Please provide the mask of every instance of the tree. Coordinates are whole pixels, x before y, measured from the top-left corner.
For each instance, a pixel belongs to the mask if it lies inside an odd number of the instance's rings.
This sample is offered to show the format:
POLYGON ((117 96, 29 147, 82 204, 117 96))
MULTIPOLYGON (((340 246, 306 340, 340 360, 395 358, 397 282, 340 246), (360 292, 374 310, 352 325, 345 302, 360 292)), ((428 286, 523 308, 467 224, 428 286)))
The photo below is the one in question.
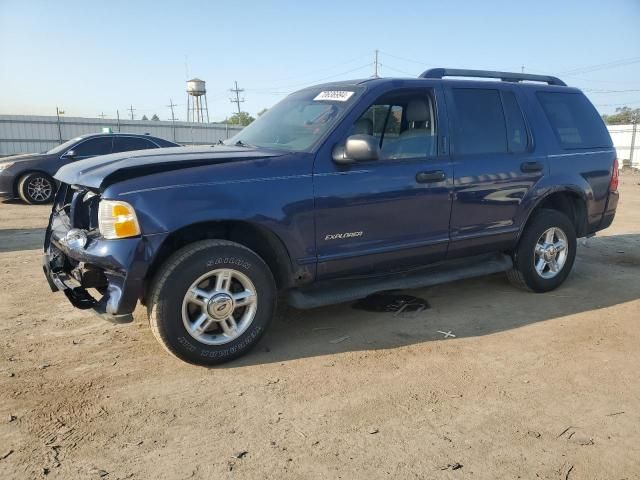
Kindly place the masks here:
POLYGON ((246 126, 255 120, 255 117, 250 116, 248 112, 239 112, 241 113, 236 113, 229 117, 227 121, 228 124, 246 126))
POLYGON ((153 114, 153 116, 151 118, 152 121, 158 121, 160 120, 157 114, 153 114))
POLYGON ((638 123, 640 120, 640 108, 633 109, 629 107, 625 106, 616 108, 616 113, 609 115, 602 115, 603 120, 606 124, 613 125, 627 124, 638 123))
POLYGON ((140 120, 147 121, 148 121, 148 119, 146 115, 143 115, 142 119, 140 120))
POLYGON ((267 108, 263 108, 263 109, 257 112, 257 116, 259 117, 261 116, 269 110, 267 108))

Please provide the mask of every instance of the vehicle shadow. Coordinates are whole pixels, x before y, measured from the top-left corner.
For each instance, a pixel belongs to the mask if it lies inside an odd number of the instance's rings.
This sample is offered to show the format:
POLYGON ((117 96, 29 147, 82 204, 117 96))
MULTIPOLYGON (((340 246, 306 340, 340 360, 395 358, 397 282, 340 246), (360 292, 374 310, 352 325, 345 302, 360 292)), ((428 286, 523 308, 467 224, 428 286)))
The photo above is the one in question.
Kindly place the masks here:
POLYGON ((27 229, 0 229, 0 252, 10 252, 28 250, 41 249, 43 245, 46 228, 31 228, 27 229))
POLYGON ((601 309, 640 298, 640 234, 600 236, 590 239, 586 245, 579 244, 574 270, 563 286, 553 292, 538 294, 518 290, 508 283, 504 274, 500 274, 403 292, 425 299, 432 307, 414 315, 397 315, 393 313, 373 313, 353 309, 350 303, 304 311, 284 309, 255 349, 240 359, 216 368, 233 368, 321 356, 329 357, 338 353, 397 348, 432 341, 444 341, 446 331, 456 336, 446 337, 446 341, 456 341, 462 338, 488 335, 582 312, 601 309))

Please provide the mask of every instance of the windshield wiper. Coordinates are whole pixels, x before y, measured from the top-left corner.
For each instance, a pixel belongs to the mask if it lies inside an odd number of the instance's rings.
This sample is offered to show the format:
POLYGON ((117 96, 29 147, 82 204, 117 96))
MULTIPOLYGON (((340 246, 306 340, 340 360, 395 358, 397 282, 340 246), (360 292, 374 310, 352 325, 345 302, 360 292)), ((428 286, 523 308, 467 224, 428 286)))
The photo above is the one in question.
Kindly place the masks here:
POLYGON ((255 146, 246 143, 241 140, 237 140, 234 145, 236 146, 249 148, 253 148, 255 146))

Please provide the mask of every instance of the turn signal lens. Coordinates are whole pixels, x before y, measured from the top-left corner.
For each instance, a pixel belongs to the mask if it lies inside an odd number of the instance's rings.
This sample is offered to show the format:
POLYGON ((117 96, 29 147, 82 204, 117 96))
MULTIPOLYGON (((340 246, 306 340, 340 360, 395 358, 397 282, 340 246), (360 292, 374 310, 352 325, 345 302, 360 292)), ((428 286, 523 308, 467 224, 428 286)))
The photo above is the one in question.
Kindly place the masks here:
POLYGON ((99 205, 98 218, 99 229, 103 237, 107 239, 117 239, 130 237, 140 235, 140 230, 137 218, 133 207, 126 202, 110 200, 102 200, 99 205))

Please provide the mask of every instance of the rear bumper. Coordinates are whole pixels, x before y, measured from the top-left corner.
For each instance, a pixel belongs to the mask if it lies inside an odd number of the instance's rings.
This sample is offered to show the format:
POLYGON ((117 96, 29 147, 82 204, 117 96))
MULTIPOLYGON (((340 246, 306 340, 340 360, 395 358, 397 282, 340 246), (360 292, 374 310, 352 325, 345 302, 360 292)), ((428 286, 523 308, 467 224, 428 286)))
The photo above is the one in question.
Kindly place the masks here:
POLYGON ((602 230, 608 228, 612 223, 614 219, 619 199, 619 192, 610 192, 605 211, 599 226, 598 225, 598 230, 602 230))
POLYGON ((43 260, 43 270, 52 291, 62 291, 76 308, 93 310, 107 320, 120 323, 132 320, 130 314, 135 310, 138 300, 144 295, 144 283, 147 272, 158 248, 166 234, 162 234, 117 240, 106 240, 96 235, 90 235, 84 248, 69 248, 63 240, 70 227, 59 217, 53 215, 45 237, 43 260), (93 288, 98 295, 92 295, 89 290, 93 288))

